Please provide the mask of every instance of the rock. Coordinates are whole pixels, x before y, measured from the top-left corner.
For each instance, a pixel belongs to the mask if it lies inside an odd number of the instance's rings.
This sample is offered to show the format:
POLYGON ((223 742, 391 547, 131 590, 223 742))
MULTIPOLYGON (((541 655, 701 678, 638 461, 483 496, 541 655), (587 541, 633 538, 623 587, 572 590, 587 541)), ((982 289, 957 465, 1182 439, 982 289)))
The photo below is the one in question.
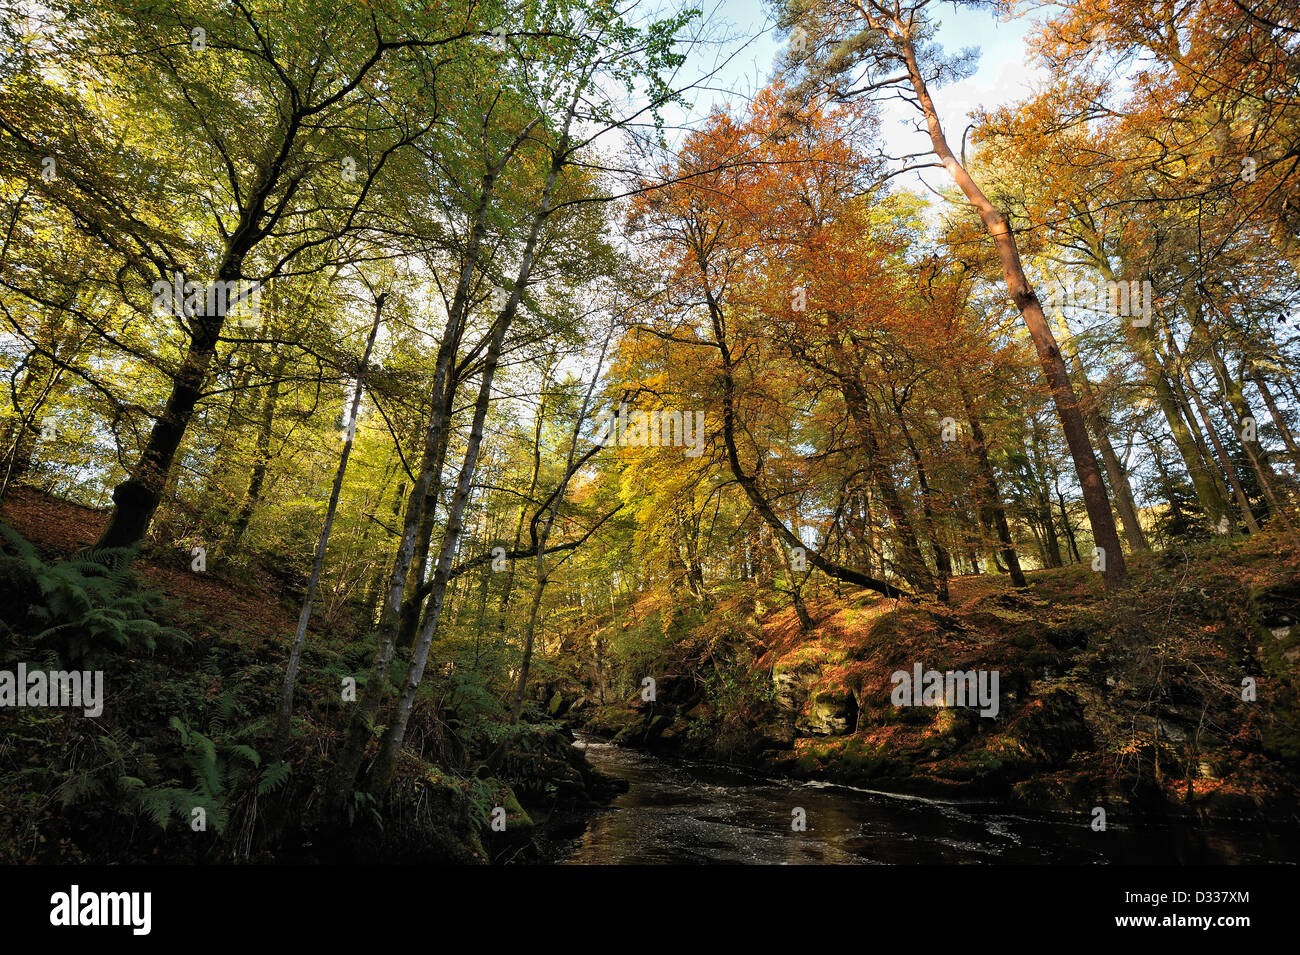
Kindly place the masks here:
POLYGON ((1184 742, 1187 738, 1187 732, 1174 724, 1166 721, 1157 719, 1157 730, 1160 737, 1176 742, 1184 742))
POLYGON ((1057 687, 1043 693, 1016 716, 997 743, 998 754, 1009 769, 1013 767, 1020 773, 1058 768, 1066 763, 1075 752, 1088 749, 1093 742, 1084 719, 1083 707, 1077 696, 1067 688, 1057 687))
POLYGON ((797 738, 797 732, 792 722, 785 720, 763 722, 754 728, 757 735, 756 750, 763 750, 784 751, 792 748, 797 738))
POLYGON ((520 804, 512 790, 507 790, 501 806, 506 810, 506 831, 508 832, 534 828, 535 824, 531 817, 520 804))
POLYGON ((796 728, 805 733, 818 736, 843 735, 853 732, 856 727, 858 708, 854 695, 846 691, 821 690, 813 693, 796 722, 796 728))
POLYGON ((796 718, 808 697, 812 687, 820 677, 820 668, 814 663, 807 660, 800 660, 791 664, 781 660, 774 666, 772 677, 778 709, 792 720, 796 718))

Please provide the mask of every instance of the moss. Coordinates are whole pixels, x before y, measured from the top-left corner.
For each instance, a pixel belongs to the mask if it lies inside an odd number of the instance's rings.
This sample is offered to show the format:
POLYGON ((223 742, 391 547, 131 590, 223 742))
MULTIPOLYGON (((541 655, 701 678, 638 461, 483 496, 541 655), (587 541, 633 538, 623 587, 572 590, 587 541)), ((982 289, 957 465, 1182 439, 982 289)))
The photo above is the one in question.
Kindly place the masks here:
POLYGON ((501 805, 506 811, 506 832, 515 831, 534 828, 535 824, 532 818, 520 804, 512 789, 506 788, 501 805))

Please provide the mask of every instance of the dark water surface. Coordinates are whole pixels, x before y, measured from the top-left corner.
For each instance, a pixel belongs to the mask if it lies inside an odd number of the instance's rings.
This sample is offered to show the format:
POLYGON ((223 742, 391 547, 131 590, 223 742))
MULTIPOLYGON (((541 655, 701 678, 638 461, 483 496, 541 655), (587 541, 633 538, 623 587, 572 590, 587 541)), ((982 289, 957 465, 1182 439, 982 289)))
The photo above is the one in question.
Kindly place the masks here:
POLYGON ((570 864, 677 863, 807 864, 812 863, 1029 863, 1208 864, 1300 861, 1300 830, 1178 822, 1126 822, 1117 812, 1108 813, 1106 832, 1093 832, 1089 817, 1029 813, 992 804, 893 795, 841 786, 772 779, 731 768, 659 757, 606 744, 579 734, 578 743, 597 770, 628 781, 630 789, 595 817, 563 861, 570 864), (791 831, 793 809, 805 811, 807 831, 791 831))

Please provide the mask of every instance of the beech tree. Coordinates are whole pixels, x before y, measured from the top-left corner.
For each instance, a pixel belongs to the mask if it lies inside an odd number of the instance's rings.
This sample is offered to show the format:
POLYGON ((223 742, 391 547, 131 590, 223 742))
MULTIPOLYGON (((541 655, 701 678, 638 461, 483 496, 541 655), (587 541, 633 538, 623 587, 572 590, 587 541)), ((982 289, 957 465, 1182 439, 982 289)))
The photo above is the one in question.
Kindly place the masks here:
MULTIPOLYGON (((781 6, 783 24, 804 30, 813 51, 804 72, 811 73, 810 87, 819 88, 828 78, 834 90, 843 94, 906 89, 922 115, 933 153, 979 216, 996 250, 1004 281, 1035 346, 1070 450, 1108 585, 1118 587, 1124 584, 1126 567, 1103 479, 1065 362, 1037 295, 1023 268, 1014 232, 1006 213, 994 205, 950 147, 931 93, 931 85, 960 74, 964 63, 944 60, 932 41, 934 29, 928 18, 929 0, 908 3, 868 0, 794 0, 781 6)), ((994 9, 998 4, 976 1, 964 5, 994 9)))
POLYGON ((158 307, 156 288, 178 287, 183 295, 163 312, 177 332, 165 358, 170 388, 125 480, 113 491, 114 511, 98 546, 121 547, 138 543, 146 532, 224 340, 230 289, 258 288, 292 273, 300 257, 372 225, 388 182, 410 154, 438 120, 439 84, 464 82, 466 60, 454 50, 480 27, 469 14, 416 16, 394 2, 368 7, 324 2, 303 17, 270 23, 271 13, 245 4, 197 9, 161 9, 152 3, 128 3, 98 8, 53 4, 52 20, 0 122, 0 133, 11 140, 5 154, 25 160, 27 171, 12 167, 45 201, 66 209, 79 228, 110 249, 123 306, 147 317, 158 307), (137 133, 126 143, 110 141, 99 130, 104 116, 119 111, 135 117, 137 133), (65 117, 65 122, 21 123, 18 113, 65 117), (45 79, 56 74, 75 79, 94 95, 45 79))

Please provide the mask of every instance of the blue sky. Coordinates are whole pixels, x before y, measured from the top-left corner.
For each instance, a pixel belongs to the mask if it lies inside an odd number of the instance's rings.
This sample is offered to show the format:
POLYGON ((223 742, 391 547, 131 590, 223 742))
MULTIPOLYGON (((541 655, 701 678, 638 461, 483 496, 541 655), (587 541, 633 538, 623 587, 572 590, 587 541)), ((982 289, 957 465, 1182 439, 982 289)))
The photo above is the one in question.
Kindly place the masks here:
MULTIPOLYGON (((955 10, 950 5, 936 5, 934 11, 940 22, 939 42, 952 51, 969 45, 980 49, 978 72, 966 80, 934 91, 945 130, 955 149, 959 144, 971 112, 980 107, 994 107, 1024 99, 1046 75, 1026 63, 1026 38, 1034 25, 1033 15, 1021 16, 1006 24, 987 11, 955 10)), ((707 0, 703 3, 705 27, 728 38, 712 49, 697 51, 693 68, 704 73, 725 62, 707 90, 696 91, 693 114, 686 121, 698 120, 716 103, 729 101, 739 108, 745 97, 764 84, 772 74, 775 57, 785 47, 786 39, 778 36, 761 0, 707 0)), ((886 105, 882 117, 888 151, 896 155, 929 149, 929 138, 915 130, 916 110, 895 101, 886 105)), ((932 189, 950 185, 943 170, 927 170, 923 176, 932 189)))

